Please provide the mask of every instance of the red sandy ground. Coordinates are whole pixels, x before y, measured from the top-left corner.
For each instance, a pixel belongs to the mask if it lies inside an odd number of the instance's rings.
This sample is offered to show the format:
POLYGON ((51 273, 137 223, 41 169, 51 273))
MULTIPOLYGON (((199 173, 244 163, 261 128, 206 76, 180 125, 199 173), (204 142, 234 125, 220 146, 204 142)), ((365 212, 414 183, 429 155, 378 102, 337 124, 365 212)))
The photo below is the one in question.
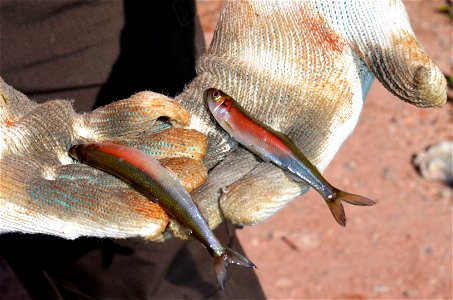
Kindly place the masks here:
MULTIPOLYGON (((347 228, 342 228, 336 224, 321 197, 312 191, 290 203, 279 213, 262 224, 239 231, 239 236, 248 256, 258 267, 257 273, 268 298, 317 298, 343 298, 358 299, 381 298, 389 299, 406 298, 430 299, 435 298, 452 299, 452 189, 440 183, 427 181, 421 178, 411 164, 412 155, 441 140, 452 140, 452 124, 453 108, 451 102, 440 109, 419 109, 401 101, 387 91, 377 80, 371 88, 358 126, 350 139, 346 142, 325 173, 329 180, 345 190, 367 196, 379 203, 375 206, 363 208, 345 205, 348 222, 347 228)), ((452 24, 447 15, 439 14, 438 9, 445 1, 406 1, 406 5, 413 27, 421 44, 444 73, 451 73, 452 55, 452 24)), ((207 41, 212 37, 215 21, 223 3, 216 1, 198 1, 199 12, 207 41)))
MULTIPOLYGON (((310 192, 294 201, 265 223, 239 231, 239 235, 248 257, 258 265, 257 273, 268 298, 294 299, 299 298, 347 298, 354 299, 385 298, 452 299, 452 189, 440 183, 427 181, 421 178, 411 165, 412 155, 441 140, 452 140, 452 126, 453 107, 451 102, 440 109, 419 109, 396 99, 376 81, 369 94, 358 126, 351 138, 346 142, 325 173, 329 180, 345 190, 365 195, 379 202, 376 206, 369 208, 345 206, 349 226, 345 229, 336 224, 326 206, 317 194, 310 192)), ((405 1, 415 32, 428 53, 445 73, 452 73, 452 24, 448 17, 438 13, 437 9, 444 1, 405 1)), ((207 42, 211 39, 223 1, 197 1, 198 10, 207 42)), ((10 277, 11 283, 3 282, 3 287, 9 287, 9 292, 21 299, 27 299, 26 295, 18 288, 11 290, 11 285, 15 285, 10 277)), ((7 272, 7 266, 0 260, 0 273, 7 272)))

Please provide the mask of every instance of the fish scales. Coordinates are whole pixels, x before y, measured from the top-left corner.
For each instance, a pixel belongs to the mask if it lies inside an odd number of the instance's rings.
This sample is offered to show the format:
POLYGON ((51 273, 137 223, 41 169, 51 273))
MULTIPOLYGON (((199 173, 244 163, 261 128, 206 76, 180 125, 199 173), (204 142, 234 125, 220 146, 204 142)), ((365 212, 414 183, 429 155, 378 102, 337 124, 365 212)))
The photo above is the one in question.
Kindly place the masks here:
POLYGON ((293 179, 304 182, 316 190, 325 200, 336 221, 342 226, 346 226, 346 219, 343 206, 341 202, 344 201, 354 205, 369 206, 376 203, 368 198, 342 191, 331 185, 322 175, 319 171, 306 157, 288 137, 281 133, 267 126, 258 120, 252 117, 231 97, 222 91, 214 88, 211 88, 205 91, 205 99, 211 112, 216 120, 225 131, 236 141, 266 161, 271 162, 287 172, 293 179))
POLYGON ((174 173, 162 165, 155 159, 149 155, 133 147, 109 142, 99 142, 72 146, 69 152, 71 156, 82 162, 111 174, 128 183, 148 198, 158 203, 166 212, 187 229, 188 233, 198 239, 207 249, 214 258, 215 268, 219 283, 223 289, 226 282, 228 264, 232 263, 246 267, 255 268, 254 264, 245 257, 228 248, 223 246, 211 230, 187 191, 174 173))

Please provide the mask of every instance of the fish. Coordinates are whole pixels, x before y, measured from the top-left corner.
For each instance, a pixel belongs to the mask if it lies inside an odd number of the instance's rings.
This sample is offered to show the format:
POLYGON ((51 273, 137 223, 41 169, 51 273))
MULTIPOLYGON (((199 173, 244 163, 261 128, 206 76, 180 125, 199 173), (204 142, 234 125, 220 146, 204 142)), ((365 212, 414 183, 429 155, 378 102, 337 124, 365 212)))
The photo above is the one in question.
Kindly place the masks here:
POLYGON ((133 147, 105 141, 73 145, 69 150, 70 156, 88 165, 106 172, 117 177, 126 182, 146 197, 160 205, 167 213, 186 229, 187 233, 199 240, 213 257, 215 270, 218 281, 223 290, 227 280, 227 269, 229 264, 234 264, 249 268, 257 267, 246 257, 223 245, 210 229, 207 223, 189 194, 175 174, 164 166, 155 158, 133 147))
POLYGON ((324 199, 337 223, 342 226, 346 226, 346 217, 342 203, 342 201, 355 205, 366 206, 375 205, 374 201, 364 197, 343 191, 333 186, 323 177, 321 173, 299 149, 289 137, 278 131, 271 128, 248 114, 232 97, 220 90, 215 88, 210 88, 205 91, 204 97, 211 112, 217 122, 230 136, 230 137, 265 161, 270 162, 287 172, 292 179, 299 181, 303 181, 319 193, 324 199))

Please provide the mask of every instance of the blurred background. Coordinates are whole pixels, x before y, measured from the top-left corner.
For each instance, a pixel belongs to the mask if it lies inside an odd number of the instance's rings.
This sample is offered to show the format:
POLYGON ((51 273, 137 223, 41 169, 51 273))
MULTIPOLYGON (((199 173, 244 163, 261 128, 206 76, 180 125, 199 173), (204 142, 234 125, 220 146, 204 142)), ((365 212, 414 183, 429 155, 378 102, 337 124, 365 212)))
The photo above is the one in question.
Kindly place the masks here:
MULTIPOLYGON (((399 100, 384 89, 380 83, 375 81, 369 93, 357 128, 327 169, 325 175, 327 179, 345 190, 364 195, 378 202, 376 206, 365 208, 345 206, 348 222, 347 228, 342 228, 336 224, 320 197, 312 191, 288 204, 284 209, 264 223, 237 231, 249 258, 258 265, 257 274, 268 298, 291 299, 311 299, 334 298, 359 299, 379 298, 384 299, 453 299, 452 284, 452 217, 453 185, 424 178, 413 164, 414 156, 443 141, 453 142, 453 110, 451 85, 449 91, 449 102, 441 109, 419 109, 399 100)), ((453 56, 451 2, 446 0, 405 1, 412 26, 419 40, 429 55, 447 76, 452 76, 453 56)), ((209 45, 224 1, 207 1, 197 0, 197 8, 207 45, 209 45)), ((0 299, 28 299, 27 295, 5 262, 0 259, 0 299)))

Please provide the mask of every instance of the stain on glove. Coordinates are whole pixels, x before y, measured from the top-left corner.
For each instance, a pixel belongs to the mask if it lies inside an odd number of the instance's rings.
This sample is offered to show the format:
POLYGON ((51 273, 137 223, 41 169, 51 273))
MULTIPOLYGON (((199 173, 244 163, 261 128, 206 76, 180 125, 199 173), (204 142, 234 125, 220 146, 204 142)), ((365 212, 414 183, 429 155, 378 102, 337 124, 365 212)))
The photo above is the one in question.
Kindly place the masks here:
MULTIPOLYGON (((74 112, 70 101, 56 100, 40 104, 34 103, 0 79, 0 92, 3 99, 0 103, 0 172, 2 176, 0 183, 0 232, 44 233, 72 239, 82 236, 111 237, 121 238, 139 236, 161 241, 170 221, 166 213, 157 205, 120 180, 108 174, 77 162, 67 155, 71 145, 93 141, 111 141, 131 145, 155 157, 178 175, 187 191, 191 191, 201 185, 207 178, 207 170, 202 162, 207 146, 205 136, 198 131, 182 128, 188 125, 190 119, 188 113, 174 101, 160 94, 149 92, 141 92, 127 99, 97 109, 91 113, 81 115, 74 112)), ((172 236, 170 231, 165 236, 172 236)))

